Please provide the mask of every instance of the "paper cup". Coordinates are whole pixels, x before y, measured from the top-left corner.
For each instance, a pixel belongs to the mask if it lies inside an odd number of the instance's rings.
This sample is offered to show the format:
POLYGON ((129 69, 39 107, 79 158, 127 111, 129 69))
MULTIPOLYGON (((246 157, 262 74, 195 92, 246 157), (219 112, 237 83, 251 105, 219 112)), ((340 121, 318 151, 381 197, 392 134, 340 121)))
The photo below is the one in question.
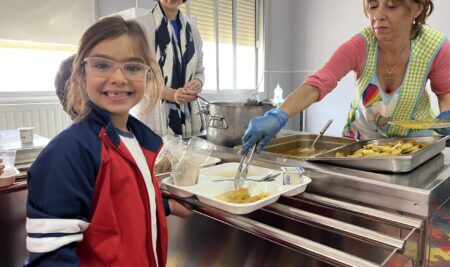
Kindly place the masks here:
POLYGON ((185 160, 181 160, 175 167, 172 164, 172 169, 171 176, 173 179, 175 185, 180 186, 189 186, 197 184, 199 177, 199 173, 200 167, 199 163, 185 160))
POLYGON ((34 127, 20 127, 22 128, 18 128, 20 137, 20 140, 22 144, 28 144, 33 143, 33 131, 34 127))
POLYGON ((303 168, 299 167, 281 167, 281 169, 283 173, 283 185, 297 185, 301 183, 303 179, 303 174, 305 171, 303 168))

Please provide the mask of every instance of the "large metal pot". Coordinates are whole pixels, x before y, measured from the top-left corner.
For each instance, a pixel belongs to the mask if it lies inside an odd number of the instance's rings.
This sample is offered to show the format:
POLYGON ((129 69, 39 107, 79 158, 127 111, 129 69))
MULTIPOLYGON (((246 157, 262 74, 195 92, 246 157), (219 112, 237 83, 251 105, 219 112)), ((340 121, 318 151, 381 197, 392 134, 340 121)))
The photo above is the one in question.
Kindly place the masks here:
POLYGON ((225 146, 231 147, 242 143, 242 137, 251 118, 258 116, 262 116, 265 112, 273 108, 273 105, 265 103, 261 105, 247 105, 243 102, 212 102, 206 106, 206 112, 209 116, 207 122, 207 140, 215 144, 225 146))

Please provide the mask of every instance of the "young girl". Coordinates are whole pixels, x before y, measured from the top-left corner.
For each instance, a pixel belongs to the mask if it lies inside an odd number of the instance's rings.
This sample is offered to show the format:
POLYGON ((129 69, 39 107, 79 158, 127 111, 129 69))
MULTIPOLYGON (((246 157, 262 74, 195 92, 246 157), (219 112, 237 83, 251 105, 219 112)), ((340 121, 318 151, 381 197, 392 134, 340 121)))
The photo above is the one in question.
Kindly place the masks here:
POLYGON ((67 110, 74 118, 74 124, 55 137, 39 156, 28 172, 27 249, 31 252, 25 266, 90 266, 143 266, 165 266, 167 254, 167 227, 165 219, 165 208, 181 215, 188 215, 189 211, 172 202, 163 204, 157 182, 152 170, 156 156, 162 144, 161 138, 129 114, 129 110, 143 99, 149 109, 158 98, 162 82, 158 64, 150 54, 148 42, 140 26, 135 21, 126 21, 118 17, 109 17, 98 22, 89 28, 83 36, 74 63, 67 96, 67 110))

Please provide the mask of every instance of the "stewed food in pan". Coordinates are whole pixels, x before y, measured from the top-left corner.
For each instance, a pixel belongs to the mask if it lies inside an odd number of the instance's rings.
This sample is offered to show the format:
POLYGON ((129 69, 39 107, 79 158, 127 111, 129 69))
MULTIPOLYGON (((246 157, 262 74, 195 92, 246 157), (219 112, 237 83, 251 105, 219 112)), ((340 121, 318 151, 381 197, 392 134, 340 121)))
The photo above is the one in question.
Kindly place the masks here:
POLYGON ((411 140, 412 141, 406 141, 401 140, 391 143, 387 143, 382 145, 372 144, 368 144, 350 154, 345 153, 340 151, 336 152, 335 157, 355 157, 378 156, 398 156, 403 155, 412 154, 418 151, 424 147, 424 145, 411 140))

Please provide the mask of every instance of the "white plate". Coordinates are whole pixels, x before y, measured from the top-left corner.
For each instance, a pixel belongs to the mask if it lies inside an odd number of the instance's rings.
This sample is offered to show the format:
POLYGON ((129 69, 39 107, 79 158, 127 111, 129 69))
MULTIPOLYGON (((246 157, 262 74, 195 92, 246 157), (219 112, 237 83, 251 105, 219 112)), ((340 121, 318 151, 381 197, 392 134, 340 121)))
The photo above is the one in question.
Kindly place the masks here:
POLYGON ((14 168, 10 168, 4 169, 4 170, 3 174, 0 177, 0 187, 6 187, 11 185, 14 184, 15 180, 17 176, 20 173, 16 168, 12 167, 14 168))
POLYGON ((303 192, 306 188, 307 184, 311 183, 311 178, 304 176, 301 184, 295 185, 283 185, 282 180, 282 175, 279 175, 273 182, 255 182, 247 181, 244 183, 244 187, 249 187, 250 193, 258 194, 262 191, 270 193, 269 196, 252 203, 244 203, 240 204, 227 202, 217 199, 216 196, 229 191, 234 190, 234 181, 216 182, 211 182, 211 177, 200 176, 198 184, 191 186, 178 186, 174 185, 172 178, 165 178, 162 182, 166 187, 170 193, 182 197, 189 197, 195 195, 199 201, 211 206, 236 214, 247 214, 277 201, 281 195, 288 196, 293 196, 303 192))
POLYGON ((194 187, 194 192, 199 201, 209 205, 234 214, 246 214, 278 201, 280 194, 280 187, 277 183, 271 182, 245 182, 243 186, 249 188, 250 195, 256 195, 265 192, 269 193, 270 195, 257 201, 250 203, 231 203, 217 199, 216 196, 226 192, 234 190, 234 182, 225 182, 221 183, 199 183, 195 189, 194 187))
MULTIPOLYGON (((204 176, 210 178, 219 179, 230 178, 232 181, 234 178, 240 163, 236 162, 230 162, 228 163, 221 164, 206 168, 200 169, 200 177, 204 176)), ((276 170, 257 166, 250 165, 248 171, 247 178, 254 179, 260 179, 269 174, 280 172, 276 170)))

